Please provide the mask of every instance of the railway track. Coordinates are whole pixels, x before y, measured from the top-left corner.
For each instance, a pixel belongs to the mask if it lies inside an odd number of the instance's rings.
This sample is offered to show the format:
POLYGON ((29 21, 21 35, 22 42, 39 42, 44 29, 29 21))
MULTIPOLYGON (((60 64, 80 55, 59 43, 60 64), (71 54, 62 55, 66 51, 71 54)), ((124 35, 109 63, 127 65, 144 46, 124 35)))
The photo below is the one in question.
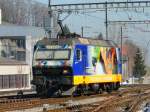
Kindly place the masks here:
POLYGON ((131 89, 129 88, 126 90, 121 91, 119 94, 107 99, 107 100, 100 102, 93 103, 88 105, 80 106, 78 106, 78 110, 75 111, 82 112, 137 112, 140 108, 140 106, 142 103, 150 101, 150 90, 149 92, 150 87, 148 86, 141 86, 139 87, 131 87, 131 89))
POLYGON ((119 91, 113 92, 109 94, 107 93, 94 95, 86 96, 73 97, 53 98, 43 98, 35 97, 31 98, 15 99, 0 98, 0 112, 12 111, 19 110, 26 110, 33 111, 37 112, 33 109, 37 108, 38 112, 43 112, 41 111, 50 112, 86 112, 84 111, 91 112, 116 112, 118 111, 119 112, 128 110, 130 112, 136 112, 139 108, 142 103, 148 101, 150 98, 150 90, 149 92, 150 86, 148 85, 135 85, 133 86, 129 86, 121 88, 119 91), (32 109, 34 110, 29 110, 32 109))
MULTIPOLYGON (((147 100, 148 102, 150 99, 150 90, 149 92, 150 87, 147 85, 137 85, 139 86, 134 86, 128 87, 115 94, 111 97, 107 98, 107 99, 102 101, 98 101, 94 103, 86 104, 85 105, 79 104, 78 105, 74 104, 73 106, 69 106, 65 108, 67 109, 60 109, 55 112, 63 112, 137 112, 141 104, 147 100)), ((53 112, 52 110, 48 112, 53 112)))

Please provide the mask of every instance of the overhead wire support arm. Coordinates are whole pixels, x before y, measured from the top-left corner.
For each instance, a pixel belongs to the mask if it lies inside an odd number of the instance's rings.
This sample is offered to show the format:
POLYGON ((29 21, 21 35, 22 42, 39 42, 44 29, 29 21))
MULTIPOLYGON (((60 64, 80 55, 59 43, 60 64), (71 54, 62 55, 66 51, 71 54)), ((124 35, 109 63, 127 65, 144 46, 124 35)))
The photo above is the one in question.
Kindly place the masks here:
MULTIPOLYGON (((64 12, 73 11, 81 10, 92 9, 104 9, 105 11, 105 6, 106 2, 100 2, 98 3, 85 3, 69 4, 63 4, 51 5, 51 10, 55 11, 59 11, 60 10, 64 12)), ((121 8, 139 8, 150 7, 150 1, 129 1, 127 2, 107 2, 107 8, 109 9, 113 9, 118 8, 116 9, 121 8)))
POLYGON ((134 21, 136 20, 132 21, 131 20, 129 21, 108 21, 108 24, 150 24, 150 20, 138 20, 134 21))

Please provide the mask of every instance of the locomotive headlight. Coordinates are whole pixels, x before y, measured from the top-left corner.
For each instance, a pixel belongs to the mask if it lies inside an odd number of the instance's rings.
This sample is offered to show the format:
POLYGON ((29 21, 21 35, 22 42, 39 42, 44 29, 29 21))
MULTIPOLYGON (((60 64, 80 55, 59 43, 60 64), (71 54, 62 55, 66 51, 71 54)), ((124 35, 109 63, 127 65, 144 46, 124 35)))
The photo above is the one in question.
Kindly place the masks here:
POLYGON ((63 70, 63 74, 67 74, 68 72, 68 70, 63 70))

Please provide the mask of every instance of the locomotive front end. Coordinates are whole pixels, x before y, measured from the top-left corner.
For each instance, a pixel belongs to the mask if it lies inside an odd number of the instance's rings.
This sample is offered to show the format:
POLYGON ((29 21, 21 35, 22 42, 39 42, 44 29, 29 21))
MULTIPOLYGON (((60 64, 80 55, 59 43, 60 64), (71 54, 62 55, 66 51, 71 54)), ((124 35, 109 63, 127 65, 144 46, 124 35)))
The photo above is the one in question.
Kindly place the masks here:
POLYGON ((72 75, 71 58, 71 48, 67 47, 67 46, 49 45, 43 45, 37 47, 34 53, 33 66, 33 80, 32 82, 35 86, 36 84, 36 90, 38 94, 46 94, 51 95, 59 91, 65 87, 65 88, 71 86, 72 84, 72 79, 69 77, 72 75))

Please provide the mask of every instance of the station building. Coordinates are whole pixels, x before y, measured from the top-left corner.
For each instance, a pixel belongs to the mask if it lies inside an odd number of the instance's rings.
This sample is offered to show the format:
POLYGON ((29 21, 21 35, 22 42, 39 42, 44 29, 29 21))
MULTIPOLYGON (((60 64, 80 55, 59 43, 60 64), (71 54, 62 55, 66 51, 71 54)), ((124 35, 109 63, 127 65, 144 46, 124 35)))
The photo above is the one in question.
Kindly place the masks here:
POLYGON ((21 26, 14 25, 2 22, 2 23, 0 26, 0 96, 3 91, 7 91, 24 90, 31 89, 31 85, 30 83, 32 78, 32 74, 31 70, 33 53, 33 49, 34 45, 36 42, 44 37, 48 36, 47 35, 44 29, 39 27, 21 26))
POLYGON ((18 61, 24 61, 28 64, 30 65, 32 64, 32 60, 33 48, 34 45, 38 40, 43 38, 47 36, 45 30, 41 28, 37 27, 24 26, 6 25, 5 23, 1 25, 0 26, 0 57, 6 57, 4 58, 14 59, 18 61))

